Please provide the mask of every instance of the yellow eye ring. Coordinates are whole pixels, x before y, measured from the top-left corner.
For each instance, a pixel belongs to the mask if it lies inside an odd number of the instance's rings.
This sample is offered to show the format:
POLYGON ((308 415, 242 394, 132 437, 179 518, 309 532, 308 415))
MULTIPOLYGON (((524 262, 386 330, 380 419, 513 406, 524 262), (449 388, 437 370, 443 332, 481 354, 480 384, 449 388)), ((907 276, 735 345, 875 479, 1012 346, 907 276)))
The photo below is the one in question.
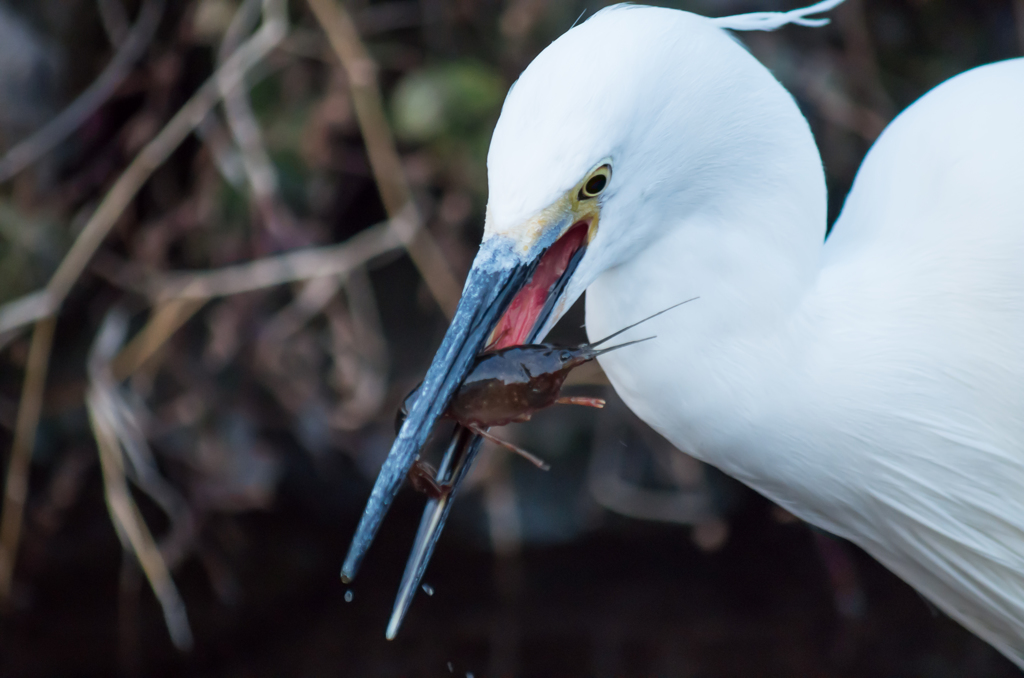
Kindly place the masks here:
POLYGON ((579 200, 585 200, 593 198, 600 194, 607 186, 611 178, 611 169, 610 165, 603 165, 596 170, 584 183, 579 192, 578 197, 579 200))

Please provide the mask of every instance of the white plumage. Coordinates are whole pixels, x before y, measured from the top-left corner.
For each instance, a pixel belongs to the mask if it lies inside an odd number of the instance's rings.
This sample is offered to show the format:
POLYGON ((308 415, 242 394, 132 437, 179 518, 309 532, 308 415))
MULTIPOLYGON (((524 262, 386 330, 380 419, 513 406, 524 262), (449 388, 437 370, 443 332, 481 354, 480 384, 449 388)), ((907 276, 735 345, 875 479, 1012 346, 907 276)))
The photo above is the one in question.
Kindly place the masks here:
POLYGON ((596 338, 693 295, 700 300, 653 320, 642 331, 659 336, 641 351, 611 352, 600 361, 619 394, 635 412, 681 449, 736 476, 797 515, 863 547, 953 617, 1024 668, 1024 59, 974 69, 937 87, 894 120, 868 154, 833 232, 825 244, 826 197, 820 158, 806 122, 783 87, 721 27, 758 28, 737 19, 717 21, 674 10, 620 6, 599 13, 554 42, 529 66, 507 98, 488 158, 490 194, 485 242, 514 235, 516 225, 536 218, 603 160, 613 165, 613 176, 601 199, 600 226, 548 327, 586 288, 587 332, 596 338))

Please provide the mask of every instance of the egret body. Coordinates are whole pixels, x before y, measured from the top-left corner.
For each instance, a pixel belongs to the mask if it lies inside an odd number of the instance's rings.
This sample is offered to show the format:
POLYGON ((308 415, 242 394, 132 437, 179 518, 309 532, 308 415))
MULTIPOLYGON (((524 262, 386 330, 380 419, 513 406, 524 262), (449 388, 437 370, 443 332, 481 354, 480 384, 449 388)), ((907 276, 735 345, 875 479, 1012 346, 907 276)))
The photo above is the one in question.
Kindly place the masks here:
POLYGON ((1024 59, 983 66, 942 84, 901 114, 874 143, 827 241, 825 180, 813 135, 791 96, 724 28, 757 28, 734 17, 716 21, 681 11, 616 5, 568 31, 537 57, 508 94, 488 156, 489 199, 485 235, 457 315, 382 475, 367 513, 389 498, 388 478, 420 444, 464 369, 462 365, 496 325, 541 337, 586 289, 587 334, 600 337, 690 296, 698 301, 652 320, 642 331, 657 336, 641 350, 609 353, 599 359, 615 388, 632 410, 684 452, 715 465, 807 521, 860 545, 955 619, 1024 668, 1024 59), (588 229, 584 243, 550 284, 542 278, 542 302, 528 303, 546 258, 575 227, 588 229))

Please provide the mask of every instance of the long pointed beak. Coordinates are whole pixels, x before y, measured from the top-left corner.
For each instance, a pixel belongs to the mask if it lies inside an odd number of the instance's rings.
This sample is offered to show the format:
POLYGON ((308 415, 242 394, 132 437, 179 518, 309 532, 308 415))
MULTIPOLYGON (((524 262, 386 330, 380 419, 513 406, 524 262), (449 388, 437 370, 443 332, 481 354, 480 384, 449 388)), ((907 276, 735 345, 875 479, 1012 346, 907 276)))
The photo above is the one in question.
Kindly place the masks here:
POLYGON ((386 632, 386 637, 389 641, 395 638, 406 613, 419 586, 451 508, 457 490, 466 475, 482 445, 482 438, 471 433, 466 429, 458 427, 450 442, 445 455, 438 469, 438 482, 451 485, 451 491, 442 497, 429 500, 425 508, 401 582, 386 632))
POLYGON ((351 582, 386 513, 420 450, 451 397, 467 374, 475 357, 484 346, 491 332, 515 295, 527 281, 537 264, 537 260, 525 263, 507 263, 503 265, 473 265, 454 318, 430 367, 411 410, 402 426, 376 481, 342 568, 341 577, 344 582, 351 582))
MULTIPOLYGON (((471 271, 454 318, 420 388, 378 477, 342 568, 342 580, 348 582, 353 579, 388 509, 435 423, 466 376, 476 355, 484 348, 499 322, 506 342, 533 343, 551 318, 586 248, 586 223, 570 229, 553 244, 524 261, 509 252, 508 242, 495 239, 484 243, 471 271)), ((387 639, 394 638, 423 575, 460 485, 467 474, 481 446, 482 439, 457 426, 438 471, 437 480, 452 487, 446 496, 428 501, 401 584, 387 632, 387 639)))

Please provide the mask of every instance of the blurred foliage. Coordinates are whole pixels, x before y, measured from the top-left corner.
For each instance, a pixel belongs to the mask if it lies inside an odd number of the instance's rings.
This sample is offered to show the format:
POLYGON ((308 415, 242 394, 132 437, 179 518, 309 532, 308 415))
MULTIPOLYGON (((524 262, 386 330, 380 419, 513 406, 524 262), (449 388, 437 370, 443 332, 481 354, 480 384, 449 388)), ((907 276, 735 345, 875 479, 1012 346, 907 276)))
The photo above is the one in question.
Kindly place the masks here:
POLYGON ((476 61, 459 61, 414 70, 405 75, 398 83, 392 95, 392 107, 395 132, 401 140, 413 143, 439 142, 449 145, 460 139, 470 138, 474 150, 483 149, 483 154, 477 154, 475 160, 481 160, 486 152, 486 144, 497 117, 506 88, 500 77, 488 66, 476 61))

